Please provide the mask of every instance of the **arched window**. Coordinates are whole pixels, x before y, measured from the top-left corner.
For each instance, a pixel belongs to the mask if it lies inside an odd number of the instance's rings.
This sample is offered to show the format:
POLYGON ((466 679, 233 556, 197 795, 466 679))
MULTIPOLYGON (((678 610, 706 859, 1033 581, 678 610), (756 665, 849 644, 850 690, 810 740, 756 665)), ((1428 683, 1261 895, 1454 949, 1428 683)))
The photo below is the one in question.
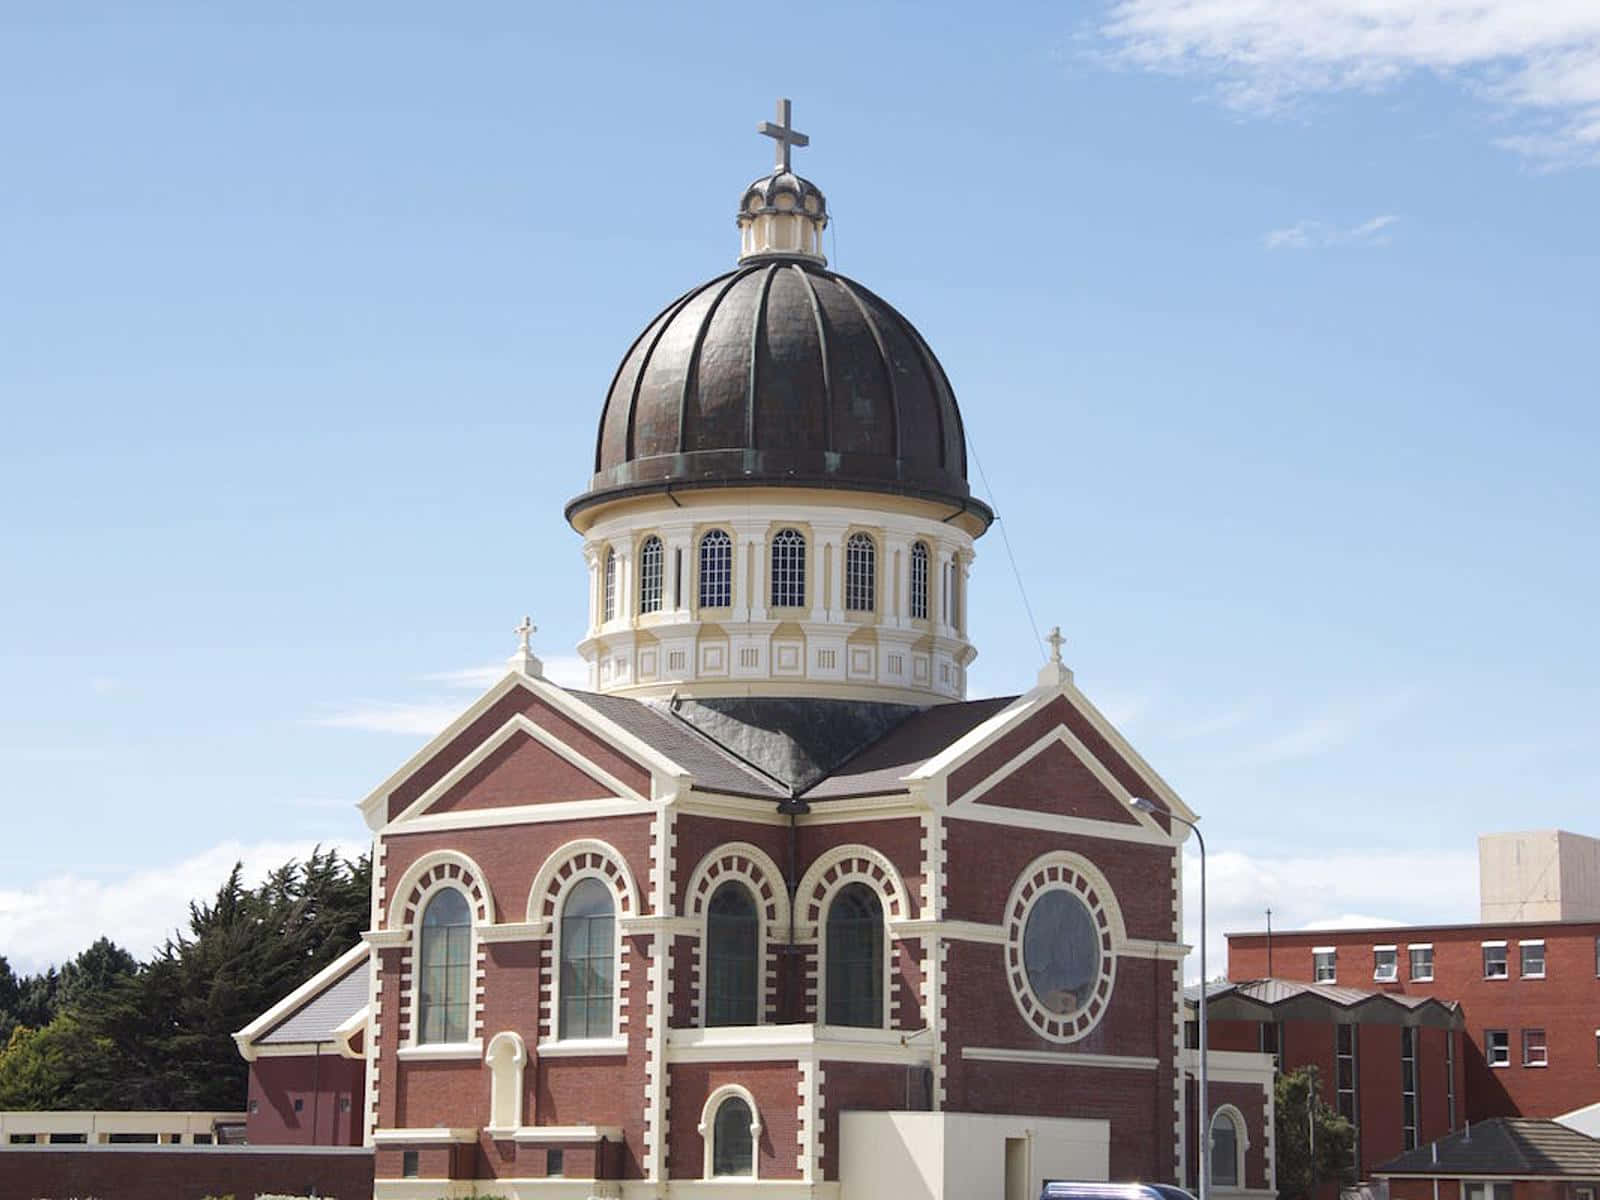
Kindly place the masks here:
POLYGON ((920 541, 914 544, 911 551, 910 568, 910 616, 915 619, 928 619, 928 580, 929 554, 927 545, 920 541))
POLYGON ((952 628, 959 630, 961 626, 962 584, 962 573, 959 560, 953 558, 949 566, 950 576, 950 608, 949 623, 952 628))
POLYGON ((1243 1139, 1237 1121, 1228 1109, 1216 1111, 1212 1119, 1210 1155, 1211 1159, 1211 1186, 1240 1187, 1240 1145, 1243 1139))
POLYGON ((458 1043, 467 1041, 471 983, 471 915, 466 897, 452 886, 436 892, 424 911, 421 931, 419 1009, 417 1016, 418 1043, 458 1043))
POLYGON ((753 1114, 749 1104, 740 1096, 730 1096, 719 1105, 713 1122, 712 1175, 716 1177, 750 1177, 754 1175, 754 1145, 753 1114))
POLYGON ((615 947, 614 908, 611 890, 597 878, 589 877, 576 884, 565 900, 560 925, 560 1038, 605 1038, 613 1035, 615 947))
POLYGON ((617 563, 614 550, 607 548, 604 565, 602 621, 610 621, 616 616, 617 563))
POLYGON ((745 885, 730 881, 721 885, 712 896, 707 909, 706 954, 706 1025, 713 1026, 757 1024, 761 982, 759 955, 760 934, 758 914, 754 898, 745 885))
POLYGON ((701 538, 699 556, 699 607, 731 607, 731 540, 725 531, 713 529, 701 538))
POLYGON ((787 528, 778 532, 773 538, 771 552, 771 607, 803 607, 806 601, 805 560, 805 538, 796 529, 787 528))
POLYGON ((875 608, 876 547, 871 537, 865 533, 856 533, 848 539, 846 549, 845 607, 849 611, 872 612, 875 608))
POLYGON ((641 613, 652 613, 661 610, 663 591, 663 547, 659 537, 651 536, 645 540, 640 552, 639 606, 641 613))
POLYGON ((883 968, 884 958, 882 905, 876 892, 863 883, 851 883, 840 890, 830 904, 826 925, 826 1024, 842 1026, 881 1027, 883 1022, 883 968))

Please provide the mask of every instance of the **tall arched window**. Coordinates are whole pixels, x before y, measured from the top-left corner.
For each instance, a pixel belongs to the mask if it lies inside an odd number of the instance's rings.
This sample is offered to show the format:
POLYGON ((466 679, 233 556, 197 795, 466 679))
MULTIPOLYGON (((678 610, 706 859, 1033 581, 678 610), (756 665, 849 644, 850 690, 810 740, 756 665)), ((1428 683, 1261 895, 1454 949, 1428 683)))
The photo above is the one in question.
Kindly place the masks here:
POLYGON ((754 1175, 754 1147, 753 1114, 749 1104, 740 1096, 730 1096, 718 1106, 713 1123, 712 1176, 717 1177, 749 1177, 754 1175))
POLYGON ((778 532, 773 539, 771 549, 771 607, 803 607, 806 601, 805 560, 805 538, 796 529, 787 528, 778 532))
POLYGON ((663 591, 663 547, 659 537, 651 536, 645 540, 640 552, 639 563, 639 607, 641 613, 652 613, 661 610, 663 591))
POLYGON ((761 981, 759 956, 760 928, 754 897, 743 884, 730 881, 721 885, 712 896, 707 909, 706 956, 706 1025, 711 1026, 757 1024, 761 981))
POLYGON ((603 578, 603 594, 602 621, 610 621, 616 616, 617 563, 615 551, 608 548, 604 559, 603 578))
POLYGON ((912 546, 910 562, 910 616, 915 619, 928 619, 928 582, 929 554, 927 545, 919 540, 912 546))
POLYGON ((845 606, 848 611, 872 612, 875 608, 876 549, 871 537, 865 533, 855 533, 847 540, 846 551, 845 606))
POLYGON ((471 983, 471 913, 466 897, 452 886, 435 893, 424 911, 421 930, 419 1008, 417 1021, 418 1043, 458 1043, 467 1041, 471 983))
POLYGON ((611 890, 597 878, 585 878, 573 887, 563 906, 560 930, 560 1010, 559 1038, 605 1038, 613 1035, 615 947, 614 906, 611 890))
POLYGON ((731 607, 731 540, 725 531, 714 529, 702 536, 699 553, 699 607, 731 607))
POLYGON ((950 576, 950 612, 949 623, 951 627, 959 630, 961 626, 962 586, 962 573, 959 560, 953 558, 949 566, 950 576))
POLYGON ((851 883, 840 890, 830 904, 826 925, 826 1024, 842 1026, 881 1027, 883 1022, 883 972, 884 958, 882 905, 876 892, 863 883, 851 883))
POLYGON ((1228 1110, 1220 1110, 1214 1114, 1211 1127, 1211 1186, 1240 1187, 1240 1131, 1233 1115, 1228 1110))

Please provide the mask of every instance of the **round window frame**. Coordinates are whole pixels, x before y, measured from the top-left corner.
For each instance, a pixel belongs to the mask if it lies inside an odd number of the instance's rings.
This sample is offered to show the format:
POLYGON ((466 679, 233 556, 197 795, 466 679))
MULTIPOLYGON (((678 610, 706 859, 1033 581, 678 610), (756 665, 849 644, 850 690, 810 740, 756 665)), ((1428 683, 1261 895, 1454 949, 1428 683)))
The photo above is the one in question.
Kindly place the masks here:
POLYGON ((1039 1037, 1060 1044, 1074 1043, 1089 1035, 1103 1018, 1114 992, 1117 963, 1118 926, 1106 883, 1073 864, 1056 857, 1032 864, 1018 880, 1008 901, 1006 913, 1006 975, 1013 1000, 1026 1025, 1039 1037), (1023 938, 1034 907, 1047 893, 1064 890, 1085 906, 1100 937, 1100 967, 1088 1005, 1071 1014, 1059 1014, 1047 1007, 1034 991, 1025 966, 1023 938))

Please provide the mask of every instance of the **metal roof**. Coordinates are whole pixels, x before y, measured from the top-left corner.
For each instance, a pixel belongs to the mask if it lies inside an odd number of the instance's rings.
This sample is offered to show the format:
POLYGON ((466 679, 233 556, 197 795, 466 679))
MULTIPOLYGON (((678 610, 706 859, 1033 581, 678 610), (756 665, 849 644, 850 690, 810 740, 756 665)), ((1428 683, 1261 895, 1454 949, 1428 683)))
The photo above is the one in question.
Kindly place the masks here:
POLYGON ((1600 1141, 1551 1120, 1520 1118, 1496 1118, 1469 1125, 1430 1144, 1413 1149, 1374 1169, 1375 1175, 1457 1176, 1561 1177, 1600 1181, 1600 1141))
POLYGON ((364 956, 345 973, 317 992, 272 1028, 254 1040, 259 1045, 328 1042, 336 1041, 335 1032, 368 1004, 368 981, 367 961, 364 956))
MULTIPOLYGON (((1458 1029, 1464 1025, 1460 1005, 1453 1001, 1445 1002, 1430 996, 1403 995, 1277 978, 1267 978, 1247 981, 1214 982, 1207 986, 1207 1012, 1210 1019, 1260 1021, 1299 1019, 1352 1023, 1393 1024, 1458 1029)), ((1198 987, 1185 988, 1185 1003, 1193 1007, 1198 1001, 1198 987)))

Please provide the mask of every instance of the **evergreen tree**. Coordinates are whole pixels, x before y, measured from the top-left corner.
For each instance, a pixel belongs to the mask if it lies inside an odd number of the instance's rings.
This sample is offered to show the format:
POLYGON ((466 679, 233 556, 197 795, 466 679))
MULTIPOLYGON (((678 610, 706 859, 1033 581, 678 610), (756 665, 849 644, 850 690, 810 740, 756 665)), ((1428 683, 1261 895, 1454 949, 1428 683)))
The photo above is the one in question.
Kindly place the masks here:
POLYGON ((1279 1200, 1301 1200, 1312 1195, 1314 1185, 1323 1183, 1354 1184, 1355 1125, 1332 1109, 1320 1096, 1320 1075, 1316 1066, 1307 1066, 1278 1077, 1275 1083, 1276 1124, 1274 1145, 1279 1200))

